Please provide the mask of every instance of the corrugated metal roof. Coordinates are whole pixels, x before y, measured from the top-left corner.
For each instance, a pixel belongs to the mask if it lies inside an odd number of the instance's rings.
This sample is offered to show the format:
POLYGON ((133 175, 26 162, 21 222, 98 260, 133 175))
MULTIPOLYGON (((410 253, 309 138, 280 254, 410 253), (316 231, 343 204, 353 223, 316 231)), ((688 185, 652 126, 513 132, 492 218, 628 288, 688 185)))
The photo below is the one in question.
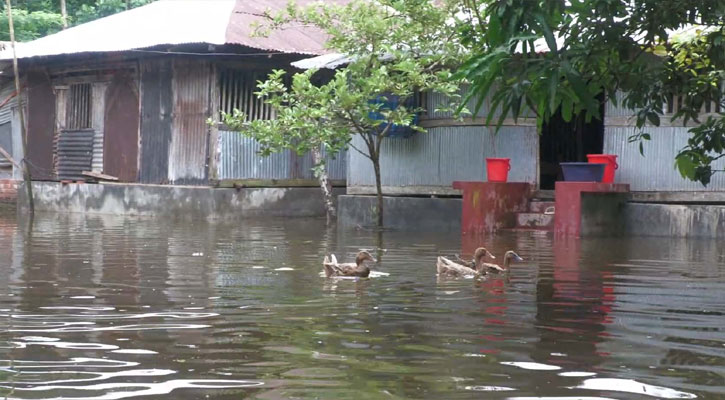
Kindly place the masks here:
MULTIPOLYGON (((287 9, 288 0, 238 0, 235 7, 226 32, 227 43, 239 44, 259 49, 291 53, 316 55, 325 53, 324 44, 327 36, 321 30, 307 26, 297 25, 290 25, 271 32, 268 37, 253 37, 255 22, 263 25, 266 21, 264 15, 265 11, 269 11, 273 14, 287 9)), ((297 0, 295 4, 299 7, 304 7, 316 2, 312 0, 297 0)), ((327 3, 343 3, 347 0, 326 0, 327 3)))
MULTIPOLYGON (((272 32, 269 37, 251 37, 254 22, 265 23, 264 12, 268 10, 273 13, 286 9, 287 0, 161 0, 150 4, 83 24, 18 46, 17 51, 18 58, 26 58, 92 52, 114 52, 148 48, 154 46, 199 43, 216 45, 237 44, 261 50, 305 54, 322 54, 325 36, 321 31, 306 27, 288 27, 272 32)), ((11 50, 7 47, 0 54, 0 60, 12 59, 11 50)), ((302 1, 300 6, 311 2, 302 1)))

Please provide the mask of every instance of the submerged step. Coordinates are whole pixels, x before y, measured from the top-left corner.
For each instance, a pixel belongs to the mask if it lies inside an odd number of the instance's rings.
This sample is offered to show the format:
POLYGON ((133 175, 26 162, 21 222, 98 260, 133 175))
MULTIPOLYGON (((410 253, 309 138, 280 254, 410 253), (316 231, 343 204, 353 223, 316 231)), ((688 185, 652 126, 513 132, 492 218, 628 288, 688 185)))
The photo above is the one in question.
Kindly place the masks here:
POLYGON ((517 213, 516 218, 517 220, 516 227, 523 228, 531 228, 550 229, 553 227, 554 219, 554 214, 532 213, 517 213))
POLYGON ((553 201, 540 201, 534 200, 529 203, 529 212, 534 213, 544 213, 547 209, 555 206, 555 202, 553 201))

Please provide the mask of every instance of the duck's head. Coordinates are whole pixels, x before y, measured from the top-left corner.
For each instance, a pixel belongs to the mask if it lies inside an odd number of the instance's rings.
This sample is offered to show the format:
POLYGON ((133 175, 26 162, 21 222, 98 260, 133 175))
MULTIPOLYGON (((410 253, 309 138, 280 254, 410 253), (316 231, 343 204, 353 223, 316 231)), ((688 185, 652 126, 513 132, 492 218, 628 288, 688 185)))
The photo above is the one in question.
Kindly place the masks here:
POLYGON ((359 251, 356 257, 356 264, 359 265, 366 261, 370 261, 374 263, 376 262, 375 258, 367 251, 359 251))
POLYGON ((474 255, 474 261, 478 264, 481 259, 486 256, 490 257, 491 259, 495 259, 495 256, 491 253, 485 248, 484 247, 480 247, 475 250, 474 255))
POLYGON ((505 253, 504 259, 507 260, 515 261, 519 262, 524 261, 524 259, 518 255, 515 251, 511 250, 505 253))

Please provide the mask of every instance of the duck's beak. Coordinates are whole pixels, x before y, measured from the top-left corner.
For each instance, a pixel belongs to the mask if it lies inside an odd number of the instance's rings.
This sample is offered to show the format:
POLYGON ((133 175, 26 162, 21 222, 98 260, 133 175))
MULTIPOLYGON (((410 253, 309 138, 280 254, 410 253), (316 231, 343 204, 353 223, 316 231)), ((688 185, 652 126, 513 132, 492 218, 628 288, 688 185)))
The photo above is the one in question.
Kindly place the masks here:
POLYGON ((519 262, 524 261, 524 259, 518 255, 514 253, 514 260, 519 262))
POLYGON ((493 254, 489 252, 488 255, 491 259, 496 259, 496 258, 493 254))

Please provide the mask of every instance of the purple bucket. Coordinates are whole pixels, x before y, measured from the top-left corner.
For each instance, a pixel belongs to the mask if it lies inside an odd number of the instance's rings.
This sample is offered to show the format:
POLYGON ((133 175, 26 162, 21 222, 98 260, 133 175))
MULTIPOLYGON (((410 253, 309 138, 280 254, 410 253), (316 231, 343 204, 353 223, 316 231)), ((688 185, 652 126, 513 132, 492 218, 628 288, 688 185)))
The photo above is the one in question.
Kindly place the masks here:
POLYGON ((559 163, 561 165, 565 181, 588 182, 601 182, 604 174, 605 168, 607 164, 599 163, 572 162, 559 163))

